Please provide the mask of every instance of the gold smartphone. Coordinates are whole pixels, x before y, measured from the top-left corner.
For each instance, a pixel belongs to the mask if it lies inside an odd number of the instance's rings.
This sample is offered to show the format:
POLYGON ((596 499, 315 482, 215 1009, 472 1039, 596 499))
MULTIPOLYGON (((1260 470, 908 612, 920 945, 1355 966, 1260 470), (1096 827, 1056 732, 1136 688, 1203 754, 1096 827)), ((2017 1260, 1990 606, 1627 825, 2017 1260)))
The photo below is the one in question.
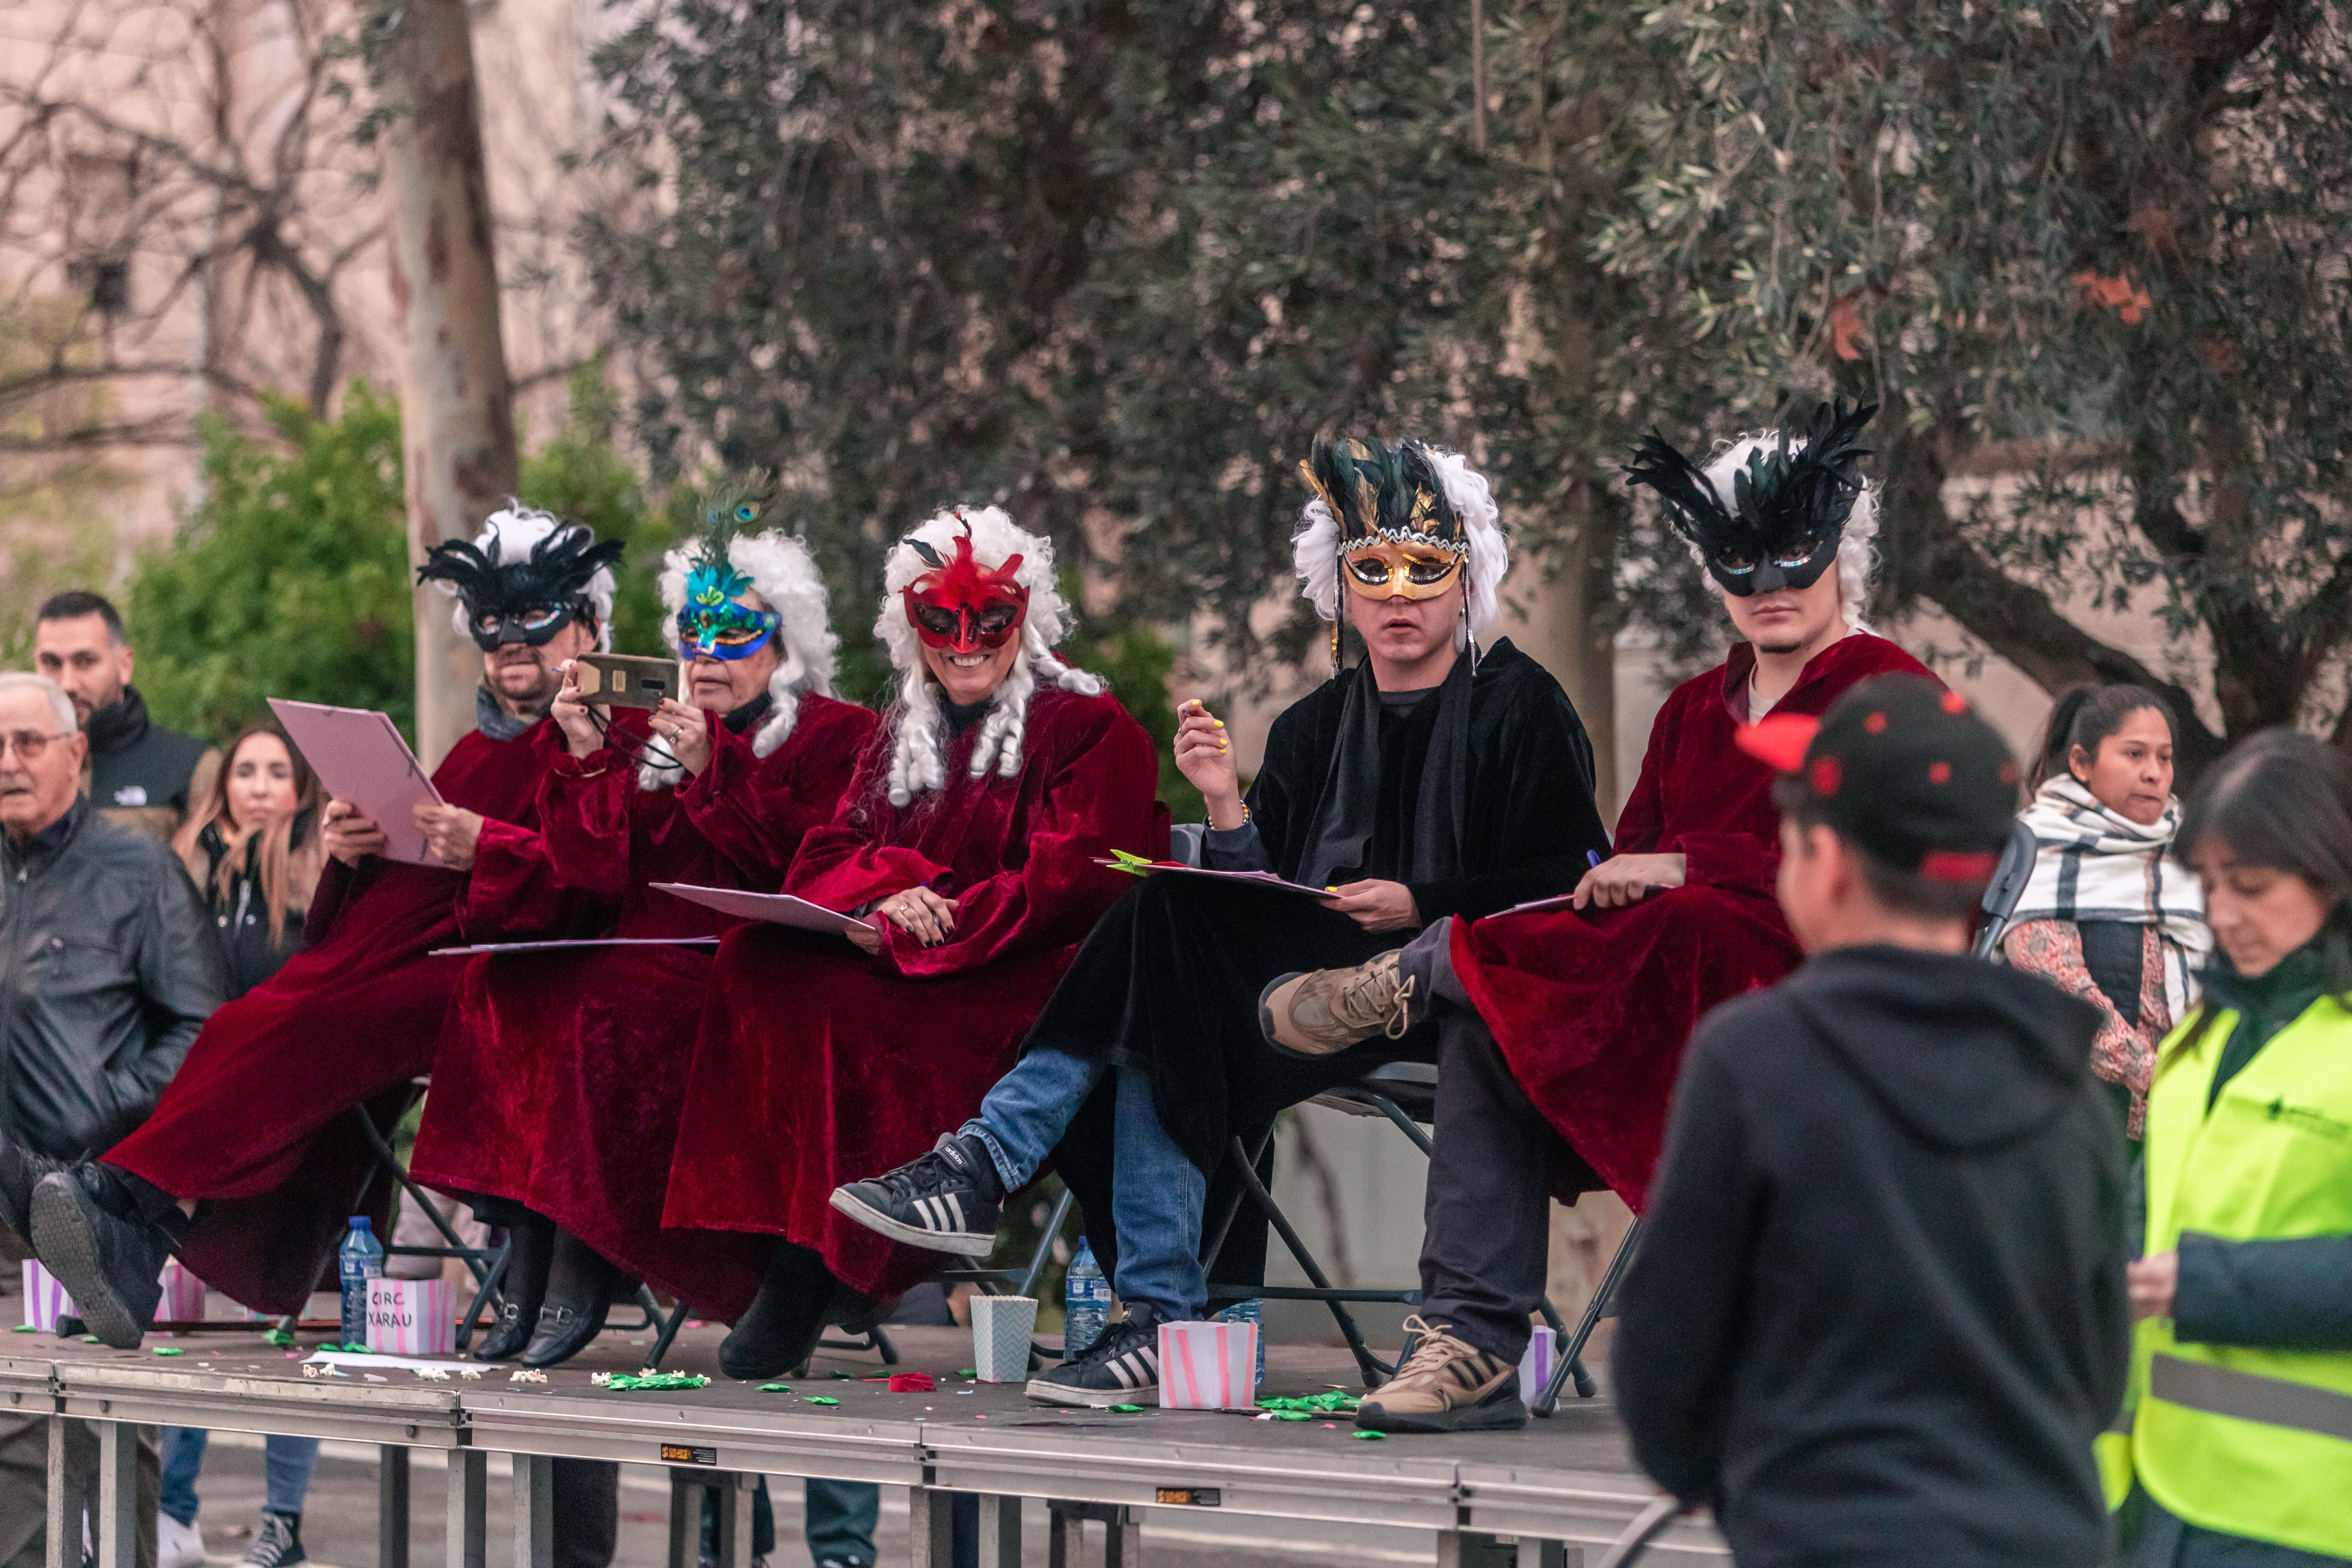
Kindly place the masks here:
POLYGON ((574 680, 584 703, 655 709, 666 699, 677 700, 681 687, 678 663, 673 660, 598 654, 583 654, 575 661, 574 680))

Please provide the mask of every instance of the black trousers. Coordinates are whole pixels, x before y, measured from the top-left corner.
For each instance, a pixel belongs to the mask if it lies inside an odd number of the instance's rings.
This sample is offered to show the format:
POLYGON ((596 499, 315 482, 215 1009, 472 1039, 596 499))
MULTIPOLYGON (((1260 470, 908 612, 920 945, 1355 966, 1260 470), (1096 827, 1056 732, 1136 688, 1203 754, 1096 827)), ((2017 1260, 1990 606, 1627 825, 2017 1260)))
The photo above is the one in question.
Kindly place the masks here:
POLYGON ((1450 921, 1441 920, 1404 948, 1401 963, 1420 994, 1429 996, 1439 1036, 1439 1077, 1424 1210, 1425 1236, 1421 1258, 1422 1316, 1432 1323, 1450 1324, 1459 1337, 1482 1351, 1517 1363, 1530 1339, 1530 1319, 1543 1297, 1549 1258, 1549 1198, 1555 1190, 1593 1190, 1605 1184, 1528 1100, 1449 963, 1450 921))

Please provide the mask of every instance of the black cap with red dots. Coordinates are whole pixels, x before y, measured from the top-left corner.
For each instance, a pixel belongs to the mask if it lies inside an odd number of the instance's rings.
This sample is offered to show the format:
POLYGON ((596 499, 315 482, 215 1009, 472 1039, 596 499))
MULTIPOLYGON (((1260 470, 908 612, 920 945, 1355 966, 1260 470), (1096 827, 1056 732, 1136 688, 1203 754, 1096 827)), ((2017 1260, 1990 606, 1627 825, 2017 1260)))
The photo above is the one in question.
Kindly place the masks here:
POLYGON ((1782 773, 1800 777, 1824 821, 1843 837, 1889 867, 1944 881, 1981 882, 1990 877, 2011 836, 2018 804, 2019 766, 1998 732, 1957 693, 1921 675, 1893 674, 1867 679, 1844 694, 1821 717, 1773 714, 1738 731, 1739 747, 1782 773))

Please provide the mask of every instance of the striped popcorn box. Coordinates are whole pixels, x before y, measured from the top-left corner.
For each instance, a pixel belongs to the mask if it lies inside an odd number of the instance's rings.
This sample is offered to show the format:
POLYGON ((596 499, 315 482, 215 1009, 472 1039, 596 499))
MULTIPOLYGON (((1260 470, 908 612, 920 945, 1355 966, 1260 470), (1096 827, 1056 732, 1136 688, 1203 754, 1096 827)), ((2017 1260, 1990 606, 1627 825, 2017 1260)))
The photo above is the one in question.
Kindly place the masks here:
POLYGON ((449 1283, 441 1279, 413 1280, 377 1278, 368 1282, 367 1349, 384 1354, 425 1355, 454 1353, 455 1326, 455 1297, 449 1283))
POLYGON ((167 1260, 161 1274, 163 1294, 154 1315, 157 1322, 199 1322, 205 1319, 206 1289, 203 1281, 174 1258, 167 1260))
POLYGON ((1518 1366, 1521 1398, 1530 1405, 1538 1398, 1556 1365, 1556 1338, 1548 1326, 1538 1324, 1534 1331, 1518 1366))
POLYGON ((26 1304, 26 1325, 42 1331, 54 1333, 58 1317, 77 1315, 71 1300, 63 1288, 37 1260, 28 1258, 22 1263, 22 1277, 26 1304))
POLYGON ((977 1380, 994 1383, 1025 1382, 1029 1373, 1031 1339, 1034 1331, 1038 1300, 1026 1297, 976 1294, 970 1298, 977 1380))
POLYGON ((1245 1322, 1198 1321, 1163 1323, 1159 1329, 1160 1405, 1166 1409, 1252 1409, 1255 1405, 1255 1378, 1258 1324, 1245 1322))

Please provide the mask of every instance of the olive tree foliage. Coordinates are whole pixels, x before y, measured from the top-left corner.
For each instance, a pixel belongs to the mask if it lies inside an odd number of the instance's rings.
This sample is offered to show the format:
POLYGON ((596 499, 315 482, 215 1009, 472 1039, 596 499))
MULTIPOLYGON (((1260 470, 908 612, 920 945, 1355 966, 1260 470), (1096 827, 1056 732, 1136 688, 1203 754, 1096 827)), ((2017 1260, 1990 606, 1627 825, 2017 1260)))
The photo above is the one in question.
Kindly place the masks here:
POLYGON ((690 468, 699 453, 780 470, 819 552, 863 597, 887 540, 944 503, 996 502, 1058 540, 1066 563, 1112 565, 1124 613, 1180 621, 1201 606, 1239 667, 1267 636, 1293 650, 1313 635, 1305 616, 1253 626, 1248 611, 1284 582, 1302 494, 1294 471, 1317 431, 1422 435, 1468 451, 1490 474, 1524 551, 1570 539, 1595 507, 1623 509, 1591 454, 1631 428, 1594 380, 1598 302, 1639 297, 1599 270, 1588 249, 1596 185, 1572 150, 1605 124, 1607 61, 1649 64, 1619 37, 1580 57, 1589 6, 1490 4, 1488 115, 1472 114, 1471 5, 1392 7, 1321 0, 965 0, 914 9, 871 0, 680 0, 608 46, 598 60, 616 111, 600 162, 638 170, 644 204, 592 216, 581 242, 620 338, 654 371, 634 413, 656 460, 690 468))
MULTIPOLYGON (((2301 722, 2352 745, 2342 666, 2352 639, 2352 532, 2346 517, 2346 434, 2351 427, 2352 94, 2345 17, 2335 5, 2287 0, 1971 0, 1966 5, 1672 0, 1643 14, 1635 40, 1654 66, 1653 92, 1591 145, 1623 193, 1592 253, 1646 299, 1650 344, 1621 343, 1610 374, 1675 384, 1686 407, 1723 409, 1709 427, 1758 423, 1833 390, 1877 402, 1884 498, 1882 611, 1926 599, 2052 690, 2085 679, 2137 679, 2171 696, 2189 772, 2254 728, 2301 722), (2220 729, 2198 719, 2182 657, 2152 668, 2083 628, 2087 609, 2158 614, 2175 650, 2210 653, 2220 729)), ((1668 572, 1642 585, 1662 600, 1692 579, 1668 572)))

